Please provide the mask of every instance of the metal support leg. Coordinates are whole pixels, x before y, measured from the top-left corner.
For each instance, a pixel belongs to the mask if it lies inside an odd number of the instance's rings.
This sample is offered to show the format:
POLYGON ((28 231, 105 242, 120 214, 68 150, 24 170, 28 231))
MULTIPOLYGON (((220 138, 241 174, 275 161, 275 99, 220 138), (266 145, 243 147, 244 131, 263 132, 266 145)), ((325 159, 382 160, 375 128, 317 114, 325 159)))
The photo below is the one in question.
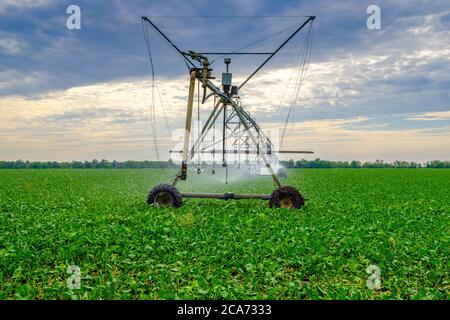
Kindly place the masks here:
POLYGON ((195 84, 197 73, 194 69, 190 74, 189 92, 187 110, 185 127, 184 144, 183 153, 183 157, 180 171, 174 180, 172 185, 176 185, 179 180, 186 180, 187 176, 187 165, 189 157, 189 148, 191 125, 192 121, 193 105, 194 96, 195 84))
POLYGON ((222 151, 222 165, 225 169, 225 184, 228 184, 228 167, 226 159, 226 152, 225 154, 226 146, 226 135, 227 121, 226 116, 227 116, 226 112, 227 108, 226 104, 224 104, 223 111, 223 128, 222 151))

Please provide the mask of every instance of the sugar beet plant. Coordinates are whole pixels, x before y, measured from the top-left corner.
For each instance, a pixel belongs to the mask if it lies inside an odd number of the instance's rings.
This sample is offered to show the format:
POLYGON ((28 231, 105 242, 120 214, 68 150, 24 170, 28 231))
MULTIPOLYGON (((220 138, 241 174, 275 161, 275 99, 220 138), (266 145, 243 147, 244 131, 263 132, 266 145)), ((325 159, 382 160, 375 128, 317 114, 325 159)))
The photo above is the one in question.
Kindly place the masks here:
MULTIPOLYGON (((4 170, 0 171, 0 299, 296 299, 449 299, 449 204, 450 170, 367 169, 305 170, 290 170, 286 183, 299 187, 309 202, 300 210, 270 209, 264 201, 187 200, 180 209, 158 209, 146 206, 145 199, 148 187, 166 179, 175 172, 168 170, 4 170), (80 288, 68 286, 73 275, 67 271, 70 266, 79 266, 80 288), (379 269, 379 287, 368 279, 376 274, 367 272, 370 265, 379 269)), ((252 178, 248 180, 231 181, 234 191, 269 192, 274 188, 266 179, 252 178)), ((226 191, 227 186, 203 179, 184 186, 189 191, 226 191)))

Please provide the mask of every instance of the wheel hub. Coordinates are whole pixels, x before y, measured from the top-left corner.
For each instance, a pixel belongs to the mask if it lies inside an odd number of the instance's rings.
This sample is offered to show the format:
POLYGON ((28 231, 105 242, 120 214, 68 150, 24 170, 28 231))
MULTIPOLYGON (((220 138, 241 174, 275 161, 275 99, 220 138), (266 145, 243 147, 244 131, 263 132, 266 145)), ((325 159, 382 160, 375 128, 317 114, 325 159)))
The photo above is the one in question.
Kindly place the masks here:
POLYGON ((164 192, 161 192, 157 194, 157 195, 154 202, 155 206, 162 207, 168 207, 172 206, 172 199, 170 195, 168 193, 164 192))
POLYGON ((283 208, 292 208, 293 206, 293 202, 291 197, 289 196, 283 196, 280 200, 280 207, 283 208))

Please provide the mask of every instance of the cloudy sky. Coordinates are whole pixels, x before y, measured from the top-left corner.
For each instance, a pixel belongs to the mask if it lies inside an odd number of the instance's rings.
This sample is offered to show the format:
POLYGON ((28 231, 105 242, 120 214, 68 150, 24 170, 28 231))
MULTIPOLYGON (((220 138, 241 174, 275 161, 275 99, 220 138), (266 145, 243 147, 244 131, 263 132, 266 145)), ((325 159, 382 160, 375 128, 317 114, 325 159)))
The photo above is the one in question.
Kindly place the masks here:
MULTIPOLYGON (((448 0, 332 1, 273 1, 251 0, 210 1, 200 0, 65 1, 55 0, 1 0, 0 8, 0 160, 85 160, 94 159, 139 160, 156 158, 150 119, 151 92, 151 77, 140 17, 148 15, 184 50, 213 51, 232 50, 282 31, 286 30, 250 48, 255 51, 274 50, 307 15, 315 15, 313 50, 306 78, 295 106, 295 121, 285 142, 285 149, 315 150, 315 155, 306 157, 336 160, 450 160, 450 4, 448 0), (66 29, 67 7, 73 3, 81 7, 81 30, 66 29), (369 30, 366 25, 368 6, 373 4, 381 8, 381 30, 369 30)), ((290 106, 292 87, 289 80, 296 74, 297 57, 307 32, 302 32, 240 92, 244 106, 266 131, 274 131, 282 127, 290 106)), ((170 130, 181 127, 186 105, 188 73, 181 59, 156 33, 150 31, 150 39, 159 87, 170 130)), ((156 103, 160 157, 168 159, 168 150, 177 142, 171 140, 161 105, 156 103)), ((264 58, 255 56, 238 58, 233 56, 231 69, 238 84, 264 58)), ((220 58, 213 66, 216 77, 223 71, 223 63, 220 58)), ((211 108, 211 102, 201 107, 203 117, 211 108)))

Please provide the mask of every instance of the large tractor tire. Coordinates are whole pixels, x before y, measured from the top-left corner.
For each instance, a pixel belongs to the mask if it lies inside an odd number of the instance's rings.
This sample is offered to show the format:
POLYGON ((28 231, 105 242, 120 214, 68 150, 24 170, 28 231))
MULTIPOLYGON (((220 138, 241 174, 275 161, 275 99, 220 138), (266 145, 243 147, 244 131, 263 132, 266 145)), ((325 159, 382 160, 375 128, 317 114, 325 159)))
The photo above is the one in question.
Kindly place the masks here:
POLYGON ((303 197, 297 189, 293 187, 287 186, 282 186, 275 190, 274 190, 269 199, 269 207, 284 208, 288 208, 290 209, 292 208, 299 209, 306 203, 303 197))
POLYGON ((182 206, 182 196, 178 189, 174 186, 169 184, 160 184, 151 189, 148 194, 147 201, 147 205, 153 205, 156 207, 173 207, 177 208, 182 206))

